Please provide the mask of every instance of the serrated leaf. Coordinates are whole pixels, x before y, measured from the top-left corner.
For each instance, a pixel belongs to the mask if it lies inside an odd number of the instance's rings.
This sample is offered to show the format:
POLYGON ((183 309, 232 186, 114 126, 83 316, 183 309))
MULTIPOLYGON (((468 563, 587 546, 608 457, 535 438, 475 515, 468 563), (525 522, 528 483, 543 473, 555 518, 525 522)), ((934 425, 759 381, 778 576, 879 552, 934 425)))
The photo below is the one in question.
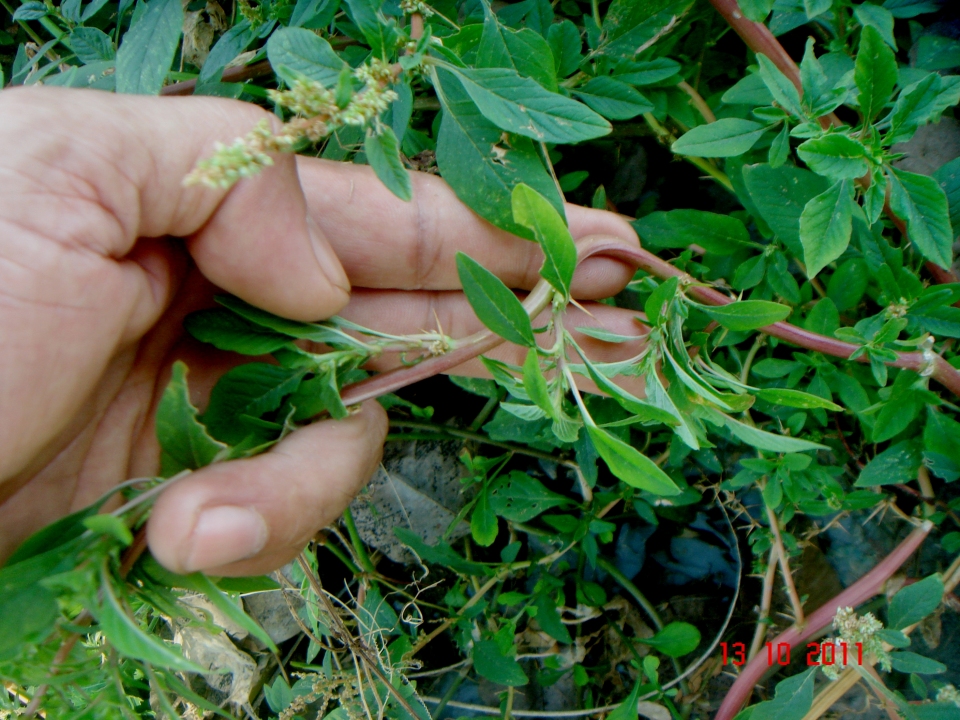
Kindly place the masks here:
POLYGON ((527 185, 521 183, 514 187, 512 194, 512 208, 515 222, 530 229, 544 253, 545 261, 539 273, 561 294, 569 299, 570 285, 577 263, 577 253, 575 244, 564 219, 543 196, 527 185))
POLYGON ((572 92, 591 108, 604 117, 614 120, 627 120, 635 117, 640 114, 650 112, 654 110, 653 104, 639 92, 625 82, 605 76, 600 76, 592 79, 572 92))
POLYGON ((156 417, 156 433, 161 449, 161 474, 166 478, 188 469, 198 469, 210 464, 217 455, 227 446, 211 437, 206 428, 197 418, 198 410, 191 404, 186 378, 187 367, 183 362, 177 361, 173 366, 171 378, 159 402, 156 417))
POLYGON ((756 395, 763 400, 774 404, 805 409, 823 408, 833 411, 843 411, 842 407, 824 398, 794 389, 780 388, 772 388, 770 389, 761 389, 756 395))
POLYGON ((404 201, 409 201, 413 198, 412 182, 409 174, 400 157, 399 143, 396 136, 390 127, 382 126, 378 132, 368 129, 364 143, 364 149, 369 164, 383 184, 396 196, 404 201))
POLYGON ((121 93, 156 95, 160 92, 177 50, 183 25, 183 6, 181 0, 151 0, 125 34, 116 58, 116 92, 121 93))
POLYGON ((691 245, 698 245, 708 252, 720 255, 729 255, 741 249, 752 245, 747 229, 739 219, 726 215, 696 210, 682 209, 683 210, 659 211, 648 214, 632 223, 645 247, 664 248, 686 248, 691 245))
POLYGON ((531 230, 513 221, 512 190, 519 183, 526 184, 548 199, 555 210, 563 216, 563 204, 552 178, 544 166, 531 140, 521 136, 511 135, 504 139, 502 130, 484 118, 461 85, 451 73, 440 69, 438 73, 438 92, 443 108, 443 112, 437 144, 437 161, 444 178, 461 200, 482 217, 498 227, 520 236, 534 239, 531 230))
POLYGON ((743 300, 720 306, 698 306, 700 310, 726 328, 736 331, 745 331, 754 330, 786 319, 791 314, 792 310, 789 306, 764 300, 743 300))
POLYGON ((936 180, 927 176, 894 169, 888 177, 891 187, 890 205, 894 212, 906 222, 908 236, 923 256, 944 268, 949 269, 952 264, 953 233, 949 217, 949 210, 945 193, 936 180))
POLYGON ((891 96, 898 77, 898 68, 893 51, 886 44, 878 31, 870 26, 865 26, 861 33, 859 50, 857 54, 854 79, 860 92, 859 97, 860 109, 865 121, 869 123, 878 115, 891 96))
POLYGON ((939 573, 935 573, 917 582, 906 585, 891 599, 888 609, 888 619, 887 626, 894 630, 901 630, 920 621, 935 611, 941 602, 944 590, 943 582, 939 573))
POLYGON ((723 419, 724 423, 734 436, 743 442, 759 449, 772 452, 785 453, 802 452, 810 450, 828 449, 826 446, 801 439, 774 434, 746 424, 724 415, 723 419))
POLYGON ((549 92, 532 80, 519 76, 515 70, 495 68, 459 68, 445 66, 455 74, 480 111, 488 120, 504 130, 545 142, 574 143, 603 136, 610 132, 611 126, 605 119, 580 103, 558 94, 549 92))
POLYGON ((536 345, 530 319, 517 297, 494 275, 463 253, 458 252, 456 261, 460 281, 468 301, 477 316, 486 327, 510 342, 532 348, 536 345))
POLYGON ((868 171, 867 149, 858 141, 844 134, 834 133, 805 141, 797 149, 798 156, 815 172, 835 181, 862 177, 868 171))
MULTIPOLYGON (((266 45, 268 59, 275 72, 282 75, 285 68, 296 74, 302 75, 327 87, 335 86, 346 64, 336 53, 327 41, 309 30, 302 28, 280 28, 272 34, 266 45)), ((286 81, 293 78, 283 77, 286 81)))
POLYGON ((477 49, 476 67, 487 68, 507 68, 515 70, 520 76, 531 78, 550 91, 557 92, 557 77, 553 54, 550 46, 543 36, 533 30, 526 28, 516 31, 503 26, 492 11, 488 3, 485 3, 483 29, 480 43, 477 49))
POLYGON ((813 278, 827 265, 841 256, 849 244, 852 231, 852 222, 854 206, 854 188, 852 180, 844 180, 836 183, 825 192, 810 200, 805 207, 800 218, 800 238, 803 248, 803 254, 808 276, 813 278))
POLYGON ((671 478, 651 460, 634 448, 618 438, 588 421, 586 426, 591 442, 615 476, 629 485, 662 496, 680 495, 681 491, 671 478))

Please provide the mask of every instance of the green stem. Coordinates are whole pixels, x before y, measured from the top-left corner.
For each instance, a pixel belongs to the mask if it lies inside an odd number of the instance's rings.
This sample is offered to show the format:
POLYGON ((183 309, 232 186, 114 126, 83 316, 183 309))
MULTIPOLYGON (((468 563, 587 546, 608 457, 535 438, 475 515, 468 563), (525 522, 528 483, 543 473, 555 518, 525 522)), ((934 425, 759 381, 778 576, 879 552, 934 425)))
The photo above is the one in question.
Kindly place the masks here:
POLYGON ((350 508, 346 507, 343 513, 343 520, 348 532, 354 551, 359 559, 364 570, 371 574, 375 574, 376 570, 358 533, 350 508))
POLYGON ((467 676, 472 665, 472 662, 463 667, 457 677, 441 698, 439 703, 432 713, 432 717, 438 718, 442 717, 443 711, 448 703, 453 697, 467 676))
POLYGON ((593 19, 599 28, 602 24, 599 9, 599 0, 592 0, 591 2, 593 19))
POLYGON ((321 545, 336 557, 350 570, 353 575, 358 576, 362 574, 362 570, 356 566, 346 554, 332 543, 322 542, 321 545))
POLYGON ((615 565, 605 558, 598 556, 597 561, 598 566, 606 572, 632 596, 636 601, 645 611, 658 631, 663 628, 663 623, 655 608, 634 583, 627 578, 615 565))
POLYGON ((480 428, 490 415, 496 408, 501 400, 501 396, 499 392, 496 396, 489 398, 485 405, 468 428, 468 431, 475 432, 480 428))

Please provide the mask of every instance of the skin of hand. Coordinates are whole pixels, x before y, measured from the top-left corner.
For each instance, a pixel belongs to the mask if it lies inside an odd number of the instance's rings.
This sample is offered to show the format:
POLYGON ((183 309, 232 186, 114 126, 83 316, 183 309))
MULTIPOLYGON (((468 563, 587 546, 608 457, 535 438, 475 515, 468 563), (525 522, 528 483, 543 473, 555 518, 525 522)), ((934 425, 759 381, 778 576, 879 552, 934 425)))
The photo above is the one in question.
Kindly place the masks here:
MULTIPOLYGON (((213 294, 225 291, 276 314, 309 322, 339 314, 361 323, 403 334, 437 326, 456 338, 481 328, 458 288, 454 257, 463 250, 518 290, 533 287, 542 258, 537 246, 497 229, 475 216, 437 176, 413 173, 414 199, 406 204, 390 194, 367 167, 292 156, 277 156, 274 166, 227 191, 182 186, 183 177, 220 142, 230 142, 272 115, 254 105, 214 98, 149 98, 54 88, 24 88, 0 93, 0 268, 0 564, 27 536, 54 520, 91 503, 127 478, 156 475, 160 461, 152 418, 175 358, 187 362, 193 402, 201 407, 218 376, 244 359, 197 344, 181 330, 185 314, 212 305, 213 294)), ((162 493, 154 506, 147 535, 152 554, 176 572, 207 571, 217 575, 248 575, 271 571, 293 558, 319 529, 335 520, 376 469, 388 423, 383 409, 372 400, 344 421, 321 421, 298 430, 261 456, 204 467, 162 493)), ((586 300, 613 295, 629 281, 633 270, 611 259, 595 258, 577 270, 573 295, 586 300)), ((574 237, 605 235, 638 242, 630 226, 614 214, 568 206, 568 217, 574 237)), ((575 310, 567 326, 600 325, 621 334, 642 334, 631 312, 588 303, 589 316, 575 310)), ((580 336, 598 360, 615 360, 635 354, 639 344, 611 345, 580 336)), ((505 345, 494 355, 519 363, 523 350, 505 345)), ((386 358, 375 369, 385 369, 398 360, 386 358)))

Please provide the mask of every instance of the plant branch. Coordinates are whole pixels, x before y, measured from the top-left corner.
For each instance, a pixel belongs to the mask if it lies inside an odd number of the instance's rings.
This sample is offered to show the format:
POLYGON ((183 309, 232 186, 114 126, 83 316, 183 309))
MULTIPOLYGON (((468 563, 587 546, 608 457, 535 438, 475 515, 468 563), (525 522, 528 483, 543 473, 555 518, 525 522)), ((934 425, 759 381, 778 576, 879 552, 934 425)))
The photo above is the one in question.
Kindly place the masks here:
POLYGON ((779 563, 787 592, 795 618, 795 625, 802 625, 804 621, 804 615, 801 601, 789 566, 789 562, 783 542, 778 520, 774 511, 764 503, 779 563))
MULTIPOLYGON (((831 624, 838 609, 844 607, 855 607, 882 591, 886 582, 899 567, 919 548, 933 526, 931 522, 925 521, 910 533, 899 546, 863 577, 841 593, 809 615, 803 625, 793 626, 773 639, 775 644, 786 643, 793 649, 831 624)), ((757 656, 746 665, 729 691, 713 720, 731 720, 738 713, 758 682, 769 669, 765 657, 757 656)))
POLYGON ((772 604, 773 588, 776 573, 778 554, 777 548, 773 547, 770 552, 766 571, 763 580, 761 600, 758 619, 753 639, 749 650, 748 661, 752 660, 759 652, 766 637, 768 626, 767 622, 772 604))
POLYGON ((685 81, 682 81, 676 86, 681 90, 687 94, 691 98, 690 103, 695 107, 706 122, 711 123, 715 122, 716 118, 713 112, 705 100, 695 88, 685 81))

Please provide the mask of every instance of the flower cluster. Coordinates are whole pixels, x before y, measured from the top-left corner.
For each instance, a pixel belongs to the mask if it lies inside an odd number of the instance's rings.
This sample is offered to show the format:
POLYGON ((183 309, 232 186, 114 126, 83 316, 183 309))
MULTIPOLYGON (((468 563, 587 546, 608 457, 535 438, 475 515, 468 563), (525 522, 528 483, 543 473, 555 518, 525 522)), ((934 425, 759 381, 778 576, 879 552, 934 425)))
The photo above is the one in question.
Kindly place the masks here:
POLYGON ((936 696, 936 701, 939 703, 951 702, 960 708, 960 691, 953 684, 947 684, 940 688, 936 696))
POLYGON ((241 178, 254 175, 274 163, 269 153, 294 151, 302 141, 317 142, 342 126, 349 125, 361 127, 378 122, 379 117, 399 95, 388 87, 394 78, 392 66, 381 60, 375 58, 354 70, 354 76, 365 84, 342 108, 337 104, 335 94, 320 83, 305 77, 297 77, 286 91, 270 90, 268 95, 277 105, 292 111, 296 115, 276 133, 271 133, 266 121, 262 121, 255 129, 229 146, 217 143, 213 156, 200 162, 184 181, 186 185, 202 184, 215 188, 229 188, 241 178))
POLYGON ((859 617, 850 606, 838 609, 833 621, 833 626, 840 636, 836 639, 827 638, 820 647, 830 644, 838 645, 845 644, 852 651, 843 655, 837 653, 831 664, 820 664, 824 674, 832 680, 836 680, 846 666, 857 660, 850 660, 859 656, 860 652, 852 652, 854 648, 861 647, 863 659, 872 656, 886 672, 890 670, 890 657, 877 633, 883 629, 883 625, 871 612, 859 617))
POLYGON ((421 15, 425 18, 429 17, 435 14, 433 10, 421 0, 401 0, 400 4, 400 8, 404 13, 408 15, 416 13, 421 15))

